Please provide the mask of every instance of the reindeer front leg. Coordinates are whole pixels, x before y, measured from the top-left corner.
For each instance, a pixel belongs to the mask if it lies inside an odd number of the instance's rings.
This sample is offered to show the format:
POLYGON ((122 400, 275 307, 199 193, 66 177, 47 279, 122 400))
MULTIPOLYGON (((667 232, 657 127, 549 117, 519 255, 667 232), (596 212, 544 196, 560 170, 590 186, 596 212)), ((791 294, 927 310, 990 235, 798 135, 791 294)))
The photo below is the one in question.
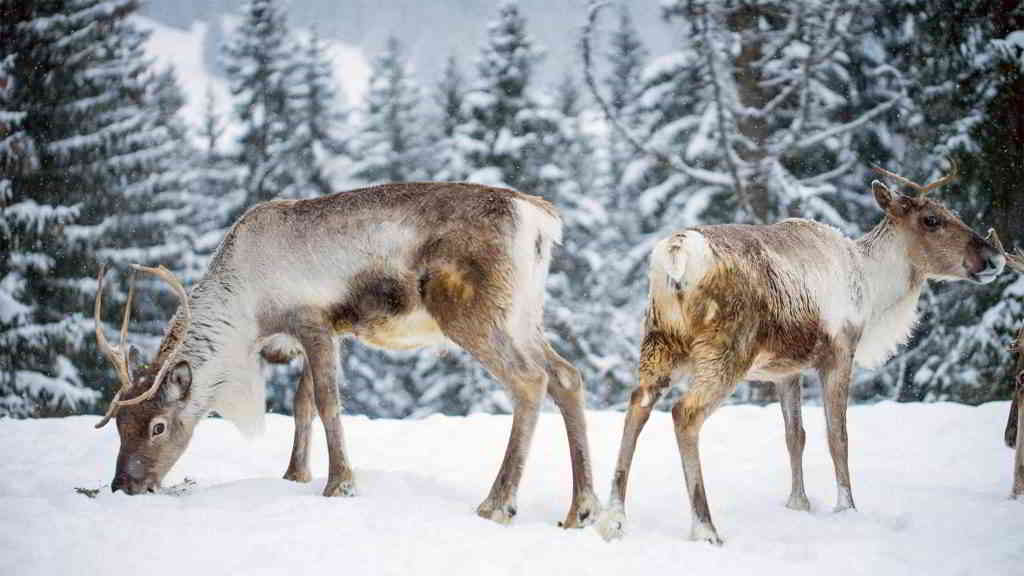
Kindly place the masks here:
POLYGON ((307 483, 311 481, 308 449, 314 406, 314 383, 310 363, 307 359, 303 368, 294 400, 294 407, 295 429, 293 447, 288 468, 284 475, 285 479, 297 482, 307 483))
POLYGON ((834 350, 827 361, 818 369, 823 383, 824 403, 829 447, 834 466, 837 485, 837 500, 835 508, 836 512, 855 508, 851 487, 848 463, 847 408, 853 361, 852 346, 843 346, 834 350))
POLYGON ((345 453, 343 432, 340 416, 340 399, 337 382, 338 363, 334 339, 328 325, 318 323, 311 326, 307 325, 301 332, 299 339, 305 350, 308 368, 311 372, 314 396, 318 411, 325 430, 329 457, 329 471, 327 483, 323 492, 323 496, 355 496, 355 489, 353 475, 345 453))

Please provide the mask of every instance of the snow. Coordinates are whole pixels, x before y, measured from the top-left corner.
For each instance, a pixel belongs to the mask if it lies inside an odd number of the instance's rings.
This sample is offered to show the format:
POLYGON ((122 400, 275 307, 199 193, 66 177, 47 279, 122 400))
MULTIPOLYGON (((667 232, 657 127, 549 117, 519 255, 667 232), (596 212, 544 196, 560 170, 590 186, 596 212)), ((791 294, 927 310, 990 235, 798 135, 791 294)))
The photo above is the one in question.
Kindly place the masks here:
MULTIPOLYGON (((1024 557, 1024 502, 1008 500, 1012 454, 1001 442, 1008 403, 998 402, 976 407, 952 404, 883 404, 850 407, 851 463, 857 511, 833 514, 834 484, 820 406, 803 409, 808 436, 805 464, 811 514, 785 509, 789 475, 779 407, 727 406, 716 413, 704 428, 702 454, 712 516, 727 543, 721 548, 686 541, 690 518, 669 414, 656 411, 638 445, 627 504, 628 532, 624 540, 606 544, 593 528, 567 532, 555 526, 568 507, 570 485, 566 441, 559 416, 547 411, 540 419, 519 497, 519 514, 510 528, 493 524, 472 514, 498 469, 510 423, 510 416, 431 417, 421 420, 345 419, 347 441, 360 494, 352 499, 325 499, 318 494, 325 482, 326 456, 321 428, 316 422, 311 455, 315 480, 306 486, 281 480, 291 444, 291 420, 271 414, 266 435, 248 442, 225 420, 209 420, 200 425, 188 451, 170 474, 167 485, 193 477, 197 485, 183 495, 126 496, 102 490, 94 500, 75 493, 73 487, 97 488, 110 480, 117 448, 116 427, 94 430, 95 416, 42 420, 0 420, 0 573, 25 575, 67 573, 126 574, 262 574, 303 573, 335 566, 350 574, 650 574, 664 571, 700 574, 1018 574, 1024 557)), ((590 411, 588 418, 598 492, 606 494, 622 425, 622 413, 590 411)))

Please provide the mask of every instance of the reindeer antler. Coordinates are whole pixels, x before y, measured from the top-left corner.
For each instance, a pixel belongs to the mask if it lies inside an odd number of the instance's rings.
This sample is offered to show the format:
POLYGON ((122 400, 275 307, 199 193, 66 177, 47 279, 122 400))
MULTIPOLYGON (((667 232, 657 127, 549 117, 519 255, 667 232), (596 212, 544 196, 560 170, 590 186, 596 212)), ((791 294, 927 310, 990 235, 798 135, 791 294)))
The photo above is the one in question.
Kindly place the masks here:
POLYGON ((116 369, 121 386, 113 398, 110 406, 101 421, 96 424, 96 429, 104 426, 116 413, 122 393, 131 388, 132 384, 127 351, 125 347, 125 339, 130 317, 131 304, 133 297, 135 276, 133 272, 130 282, 129 294, 125 306, 119 342, 117 348, 110 344, 105 335, 101 317, 103 284, 106 268, 105 262, 100 268, 94 308, 95 328, 98 347, 111 362, 116 369))
POLYGON ((138 265, 133 265, 128 298, 126 302, 120 337, 119 346, 115 347, 108 342, 102 328, 101 314, 103 281, 106 268, 105 263, 100 269, 94 311, 98 346, 115 366, 121 385, 103 418, 96 424, 95 428, 101 428, 124 406, 136 405, 152 397, 157 391, 170 363, 165 363, 158 372, 150 388, 132 399, 122 400, 121 396, 133 386, 125 340, 134 290, 135 272, 140 271, 154 275, 164 280, 169 284, 180 300, 185 320, 184 326, 186 331, 191 321, 190 309, 186 290, 178 279, 162 265, 157 268, 151 268, 138 265))
POLYGON ((922 185, 912 181, 900 175, 884 169, 876 165, 872 165, 873 170, 881 174, 918 191, 921 196, 926 196, 930 191, 947 184, 954 180, 958 175, 958 166, 955 160, 951 157, 947 157, 947 160, 950 165, 950 172, 941 178, 933 182, 926 185, 922 185))
POLYGON ((992 243, 994 247, 1004 255, 1009 266, 1019 273, 1024 273, 1024 252, 1021 248, 1017 248, 1015 253, 1006 252, 1003 245, 994 228, 990 228, 986 237, 986 241, 992 243))

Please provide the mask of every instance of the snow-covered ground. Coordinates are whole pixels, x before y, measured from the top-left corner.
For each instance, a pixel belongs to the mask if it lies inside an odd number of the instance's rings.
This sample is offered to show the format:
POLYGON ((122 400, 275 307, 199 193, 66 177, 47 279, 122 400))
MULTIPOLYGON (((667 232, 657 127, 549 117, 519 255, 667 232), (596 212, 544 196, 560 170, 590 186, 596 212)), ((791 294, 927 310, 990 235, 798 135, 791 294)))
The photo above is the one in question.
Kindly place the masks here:
MULTIPOLYGON (((851 465, 858 512, 831 513, 835 492, 820 406, 803 410, 809 439, 805 457, 807 486, 814 510, 808 514, 785 509, 789 475, 779 407, 725 406, 707 422, 701 448, 712 515, 727 544, 720 548, 688 542, 689 512, 669 414, 655 413, 638 446, 628 503, 629 533, 623 541, 605 543, 593 528, 567 532, 555 526, 568 507, 570 486, 567 449, 560 418, 551 412, 542 415, 522 484, 516 523, 506 528, 478 518, 472 512, 487 490, 501 458, 510 423, 509 416, 433 417, 408 422, 346 417, 346 435, 360 494, 354 499, 321 498, 327 461, 320 427, 312 449, 314 482, 306 486, 281 480, 291 446, 291 421, 270 415, 266 435, 247 441, 225 420, 202 422, 187 452, 166 480, 169 485, 193 477, 198 484, 186 495, 127 496, 103 490, 94 500, 75 493, 73 487, 97 487, 110 481, 117 447, 116 429, 93 430, 96 417, 0 422, 0 574, 448 574, 709 574, 929 574, 1024 575, 1024 502, 1009 500, 1012 454, 1000 440, 1008 406, 1006 402, 973 407, 949 404, 856 406, 850 409, 851 465)), ((588 413, 599 495, 606 495, 623 420, 620 412, 588 413)))

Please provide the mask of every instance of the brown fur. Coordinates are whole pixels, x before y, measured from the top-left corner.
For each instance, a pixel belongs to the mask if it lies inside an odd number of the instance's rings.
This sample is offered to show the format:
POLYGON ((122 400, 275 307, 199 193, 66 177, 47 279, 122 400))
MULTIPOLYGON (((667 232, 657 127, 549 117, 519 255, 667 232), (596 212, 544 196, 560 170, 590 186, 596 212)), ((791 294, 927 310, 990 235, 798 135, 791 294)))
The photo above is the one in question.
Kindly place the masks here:
MULTIPOLYGON (((490 493, 478 509, 479 515, 505 523, 516 513, 515 498, 537 416, 545 392, 550 394, 561 411, 568 435, 573 476, 573 499, 564 526, 579 526, 593 521, 599 506, 593 492, 583 410, 583 386, 577 370, 550 347, 538 325, 525 335, 512 329, 511 309, 521 291, 543 289, 520 284, 513 251, 524 248, 512 245, 521 225, 515 200, 522 200, 557 220, 555 208, 543 199, 510 190, 465 183, 418 183, 380 185, 307 200, 278 200, 254 206, 233 226, 214 258, 209 272, 192 292, 193 320, 187 331, 180 316, 175 317, 162 343, 156 364, 181 361, 197 375, 226 345, 207 335, 207 327, 216 324, 222 330, 241 319, 217 317, 245 292, 255 293, 256 326, 262 339, 284 334, 294 339, 307 359, 295 400, 295 437, 286 479, 309 481, 308 442, 314 404, 326 430, 330 471, 324 495, 353 495, 353 475, 344 450, 337 383, 336 335, 349 334, 383 348, 407 348, 434 337, 451 340, 472 354, 504 385, 514 400, 513 429, 503 462, 490 493), (293 284, 299 290, 315 286, 304 299, 283 290, 293 284), (178 359, 169 357, 180 341, 183 347, 178 359), (330 266, 337 266, 339 281, 334 286, 330 266)), ((149 438, 150 423, 157 417, 181 423, 199 400, 160 396, 122 410, 117 416, 123 454, 145 463, 145 474, 124 485, 129 492, 155 485, 188 444, 194 422, 161 443, 149 438), (167 464, 154 469, 149 463, 159 460, 167 464)), ((295 353, 291 348, 270 348, 262 353, 267 362, 289 361, 295 353)), ((539 234, 525 248, 544 256, 554 238, 542 238, 539 234)), ((118 479, 127 474, 119 459, 118 479)), ((213 387, 233 384, 214 381, 213 387)))
MULTIPOLYGON (((636 443, 654 405, 675 372, 691 376, 688 388, 671 410, 693 516, 691 537, 717 544, 722 543, 709 513, 699 457, 699 433, 704 422, 727 397, 742 378, 772 381, 779 387, 792 475, 791 509, 809 509, 803 483, 802 458, 805 436, 800 416, 800 372, 817 369, 823 382, 829 445, 839 490, 837 510, 854 507, 847 460, 846 406, 853 364, 866 329, 894 315, 912 313, 921 286, 927 277, 984 279, 992 277, 992 261, 998 262, 996 248, 969 229, 952 213, 932 199, 900 197, 876 181, 875 195, 887 216, 874 230, 855 242, 816 222, 790 219, 770 226, 729 225, 696 227, 693 246, 687 249, 687 230, 664 239, 653 251, 646 327, 613 482, 609 513, 601 526, 605 538, 621 536, 627 483, 636 443), (887 266, 890 260, 907 268, 866 275, 866 266, 887 266), (822 293, 834 290, 842 297, 836 301, 822 293), (834 278, 848 284, 827 285, 834 278), (868 287, 873 298, 885 298, 868 303, 868 287)), ((913 316, 901 316, 910 328, 913 316)))

